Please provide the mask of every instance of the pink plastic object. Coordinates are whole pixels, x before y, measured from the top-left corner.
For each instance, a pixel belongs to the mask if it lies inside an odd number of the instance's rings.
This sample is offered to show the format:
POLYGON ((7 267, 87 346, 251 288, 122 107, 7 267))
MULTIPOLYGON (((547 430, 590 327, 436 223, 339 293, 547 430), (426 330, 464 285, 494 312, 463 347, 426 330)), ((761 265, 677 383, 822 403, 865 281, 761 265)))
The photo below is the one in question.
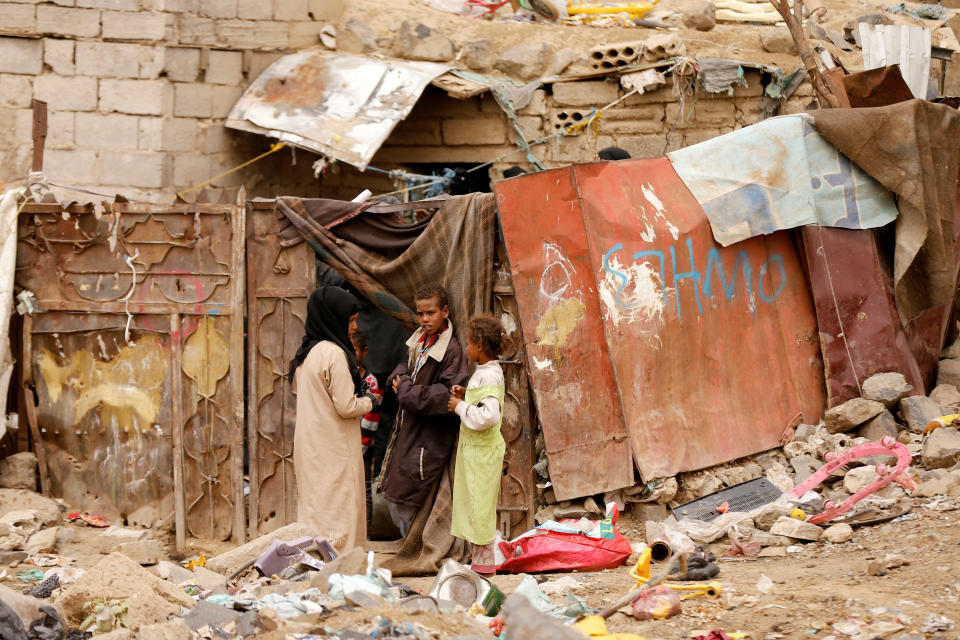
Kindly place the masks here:
POLYGON ((914 484, 908 476, 902 475, 911 462, 912 457, 906 445, 895 441, 891 436, 885 436, 878 442, 870 442, 853 448, 838 456, 832 452, 828 452, 823 456, 827 462, 804 482, 793 489, 791 493, 798 498, 823 482, 832 472, 856 458, 875 455, 895 455, 899 461, 893 469, 884 464, 876 464, 877 479, 856 493, 839 505, 831 501, 824 502, 824 511, 808 519, 809 523, 816 524, 831 520, 851 509, 857 502, 895 480, 904 485, 914 484))

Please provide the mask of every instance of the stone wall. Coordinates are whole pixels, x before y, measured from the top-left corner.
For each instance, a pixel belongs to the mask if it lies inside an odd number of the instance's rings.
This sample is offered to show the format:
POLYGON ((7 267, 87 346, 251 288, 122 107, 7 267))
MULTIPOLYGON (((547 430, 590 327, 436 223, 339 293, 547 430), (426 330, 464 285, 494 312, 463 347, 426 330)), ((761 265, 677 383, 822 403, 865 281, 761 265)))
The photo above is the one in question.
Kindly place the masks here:
MULTIPOLYGON (((224 119, 246 86, 269 64, 285 53, 317 44, 320 28, 338 20, 344 0, 56 0, 49 2, 0 0, 0 181, 14 182, 27 177, 31 155, 31 98, 48 102, 49 125, 44 168, 49 181, 140 199, 159 200, 212 177, 268 149, 271 139, 224 128, 224 119)), ((732 96, 700 95, 681 106, 669 85, 651 93, 634 96, 604 114, 596 128, 535 147, 533 153, 547 168, 591 159, 597 149, 615 143, 637 156, 652 157, 756 121, 760 116, 761 74, 748 72, 749 86, 736 88, 732 96)), ((515 150, 513 130, 489 94, 459 101, 430 86, 407 120, 400 124, 371 164, 388 170, 415 163, 482 163, 515 150)), ((245 185, 250 196, 300 195, 351 198, 366 187, 378 194, 396 188, 388 176, 335 163, 319 181, 312 174, 313 153, 285 149, 246 169, 215 181, 216 188, 245 185)), ((537 90, 531 103, 517 115, 528 141, 539 138, 624 94, 614 79, 559 83, 537 90)), ((497 179, 508 166, 530 167, 520 152, 492 164, 490 176, 497 179)), ((809 85, 803 85, 784 111, 802 111, 810 100, 809 85)))

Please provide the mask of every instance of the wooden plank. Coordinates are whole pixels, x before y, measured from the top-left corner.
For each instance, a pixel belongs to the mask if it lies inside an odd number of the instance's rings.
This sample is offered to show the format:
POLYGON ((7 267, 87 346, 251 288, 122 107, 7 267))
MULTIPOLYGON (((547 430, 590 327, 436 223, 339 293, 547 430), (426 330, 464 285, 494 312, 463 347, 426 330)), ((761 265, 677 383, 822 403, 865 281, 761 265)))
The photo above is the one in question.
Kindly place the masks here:
MULTIPOLYGON (((143 302, 136 304, 135 315, 166 315, 179 312, 185 315, 193 315, 204 316, 208 315, 229 316, 234 313, 232 305, 210 304, 180 305, 176 304, 143 302)), ((42 312, 62 311, 69 312, 126 314, 129 306, 123 302, 111 302, 56 300, 37 300, 37 306, 42 312)), ((132 313, 134 305, 129 305, 132 313)))
POLYGON ((35 453, 37 457, 42 491, 44 495, 50 496, 50 481, 47 463, 45 446, 42 439, 38 422, 37 409, 33 396, 32 363, 33 359, 32 350, 32 330, 33 320, 31 314, 25 314, 23 318, 22 366, 21 370, 23 394, 26 394, 25 403, 28 424, 34 444, 35 453))
MULTIPOLYGON (((186 534, 185 501, 183 474, 183 431, 184 425, 182 387, 182 375, 180 365, 182 358, 182 344, 180 339, 171 339, 170 343, 171 365, 170 369, 171 391, 171 416, 172 452, 174 495, 176 549, 179 553, 184 551, 186 534)), ((176 313, 170 313, 170 328, 171 336, 180 336, 180 316, 176 313)))
MULTIPOLYGON (((244 251, 246 266, 247 302, 247 316, 249 325, 247 344, 247 377, 249 384, 247 395, 247 445, 249 465, 248 530, 252 539, 259 537, 259 490, 261 479, 258 451, 259 446, 258 429, 259 420, 258 403, 258 361, 257 320, 258 322, 255 262, 256 241, 254 237, 255 226, 252 222, 246 232, 244 251)), ((256 202, 245 204, 249 209, 257 209, 256 202)), ((252 216, 258 215, 250 211, 252 216)))
POLYGON ((234 422, 231 429, 232 473, 234 485, 234 525, 232 539, 238 543, 244 543, 246 539, 246 528, 243 489, 244 429, 244 323, 245 279, 246 210, 244 205, 245 195, 241 188, 238 205, 234 206, 231 218, 233 237, 231 259, 232 284, 230 346, 230 383, 234 422))
POLYGON ((31 104, 33 114, 32 133, 33 147, 32 172, 42 172, 43 168, 43 156, 48 127, 47 110, 47 102, 34 99, 31 104))

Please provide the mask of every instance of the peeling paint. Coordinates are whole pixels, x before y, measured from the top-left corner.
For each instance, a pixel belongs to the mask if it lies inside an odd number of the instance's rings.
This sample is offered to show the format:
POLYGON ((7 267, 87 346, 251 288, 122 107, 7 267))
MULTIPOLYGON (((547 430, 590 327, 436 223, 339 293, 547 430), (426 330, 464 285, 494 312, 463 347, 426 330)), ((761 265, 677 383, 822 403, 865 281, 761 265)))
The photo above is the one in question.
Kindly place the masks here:
POLYGON ((550 359, 545 359, 541 360, 535 356, 532 356, 534 363, 535 367, 539 370, 553 369, 553 363, 550 359))
POLYGON ((536 334, 541 345, 554 346, 558 347, 566 344, 567 337, 572 333, 583 316, 586 309, 584 303, 578 299, 568 299, 551 306, 542 317, 536 330, 536 334))
POLYGON ((646 262, 637 262, 627 266, 621 265, 615 255, 610 255, 605 262, 600 274, 600 286, 598 294, 603 307, 604 318, 611 321, 616 328, 622 320, 631 323, 642 320, 662 326, 666 298, 660 274, 646 262))

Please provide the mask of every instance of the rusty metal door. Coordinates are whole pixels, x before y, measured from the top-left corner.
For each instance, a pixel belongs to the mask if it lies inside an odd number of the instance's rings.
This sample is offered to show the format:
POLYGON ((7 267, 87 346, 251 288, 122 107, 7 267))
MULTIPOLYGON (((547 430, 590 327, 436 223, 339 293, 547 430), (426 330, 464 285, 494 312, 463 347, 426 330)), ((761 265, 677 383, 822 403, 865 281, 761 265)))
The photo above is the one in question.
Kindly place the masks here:
POLYGON ((244 207, 220 204, 139 204, 105 203, 106 213, 96 214, 91 207, 28 204, 19 220, 17 285, 35 294, 39 312, 24 319, 22 383, 28 391, 27 412, 47 490, 76 507, 98 513, 109 519, 155 524, 173 516, 179 548, 187 536, 236 541, 245 540, 243 493, 243 382, 244 207))
POLYGON ((556 497, 563 500, 630 486, 635 483, 629 438, 621 411, 595 290, 594 271, 571 167, 542 172, 497 183, 494 188, 516 293, 516 301, 524 334, 528 370, 535 397, 550 466, 550 475, 556 497))
POLYGON ((248 388, 249 524, 251 536, 257 537, 296 520, 297 492, 293 461, 293 453, 296 401, 287 377, 287 369, 300 343, 303 333, 307 298, 316 286, 315 252, 306 241, 290 247, 282 247, 276 234, 277 218, 275 202, 254 202, 249 203, 250 211, 247 245, 248 388))

